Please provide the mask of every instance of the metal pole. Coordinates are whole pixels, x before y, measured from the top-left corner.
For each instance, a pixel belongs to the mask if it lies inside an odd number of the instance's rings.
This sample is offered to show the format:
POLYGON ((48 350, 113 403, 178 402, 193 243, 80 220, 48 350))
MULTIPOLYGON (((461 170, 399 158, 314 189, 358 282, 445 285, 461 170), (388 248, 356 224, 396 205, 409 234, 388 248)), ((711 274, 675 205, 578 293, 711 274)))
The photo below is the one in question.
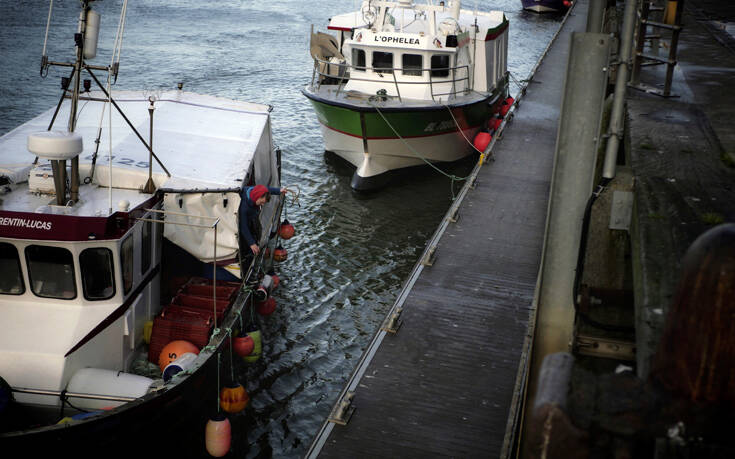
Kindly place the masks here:
POLYGON ((603 170, 603 178, 614 179, 616 166, 618 149, 622 134, 623 113, 626 87, 628 80, 631 63, 630 58, 633 40, 633 32, 635 27, 637 0, 626 0, 620 46, 619 59, 612 111, 608 132, 609 136, 606 148, 603 170))
POLYGON ((217 329, 217 313, 216 290, 216 280, 217 258, 216 254, 217 242, 217 225, 219 221, 218 219, 213 225, 214 233, 214 258, 213 281, 213 290, 214 312, 214 328, 217 329))
POLYGON ((151 194, 155 192, 155 185, 152 179, 153 146, 153 116, 155 108, 154 105, 154 97, 149 98, 150 105, 148 109, 149 113, 150 122, 149 127, 149 143, 148 147, 149 153, 149 176, 147 181, 143 189, 143 193, 149 193, 151 194))
POLYGON ((602 33, 604 14, 607 0, 590 0, 589 2, 587 20, 587 25, 586 32, 595 33, 602 33))

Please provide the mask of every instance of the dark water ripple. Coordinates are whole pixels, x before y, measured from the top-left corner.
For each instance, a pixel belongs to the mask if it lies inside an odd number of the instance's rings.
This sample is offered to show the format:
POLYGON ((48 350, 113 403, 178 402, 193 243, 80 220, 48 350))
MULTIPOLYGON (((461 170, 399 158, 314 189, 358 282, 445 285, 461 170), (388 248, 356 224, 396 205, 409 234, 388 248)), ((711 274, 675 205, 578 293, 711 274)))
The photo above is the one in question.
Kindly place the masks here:
MULTIPOLYGON (((280 266, 281 286, 276 292, 278 311, 263 321, 264 355, 260 362, 238 370, 252 398, 248 409, 232 418, 234 429, 233 457, 297 457, 303 455, 370 339, 399 293, 402 285, 451 202, 452 192, 450 181, 429 169, 417 172, 388 189, 366 196, 354 194, 348 185, 352 171, 323 154, 323 144, 315 116, 300 90, 312 78, 308 48, 310 24, 323 31, 329 16, 354 9, 358 2, 284 0, 277 2, 230 0, 204 2, 197 0, 140 0, 130 2, 117 89, 170 89, 183 80, 186 90, 273 105, 272 126, 275 142, 283 150, 283 183, 300 187, 299 203, 288 207, 288 219, 297 227, 297 236, 285 243, 290 259, 280 266)), ((0 2, 0 135, 56 104, 60 71, 53 69, 44 81, 38 75, 48 1, 30 0, 23 2, 0 2)), ((499 0, 492 7, 506 11, 511 25, 509 67, 516 79, 525 79, 556 29, 561 18, 522 12, 519 0, 499 0)), ((55 60, 69 59, 78 1, 55 1, 48 55, 55 60)), ((122 2, 109 0, 94 6, 103 16, 97 64, 107 65, 122 2)), ((471 160, 452 166, 451 172, 463 177, 472 167, 471 160)), ((465 8, 475 8, 479 2, 464 2, 465 8)))

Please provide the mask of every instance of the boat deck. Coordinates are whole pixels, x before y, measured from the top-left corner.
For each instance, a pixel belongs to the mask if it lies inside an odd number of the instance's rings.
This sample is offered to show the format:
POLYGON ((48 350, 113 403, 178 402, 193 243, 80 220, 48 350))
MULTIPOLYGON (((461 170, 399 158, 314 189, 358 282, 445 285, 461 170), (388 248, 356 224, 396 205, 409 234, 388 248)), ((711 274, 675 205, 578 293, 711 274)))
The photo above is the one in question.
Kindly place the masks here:
POLYGON ((354 393, 344 424, 326 421, 308 451, 307 457, 437 457, 498 457, 507 452, 516 426, 523 368, 526 364, 529 329, 534 312, 534 296, 542 251, 564 75, 572 32, 585 30, 586 2, 577 2, 562 25, 559 35, 541 61, 514 116, 493 148, 494 162, 486 163, 479 171, 474 186, 466 185, 459 197, 458 214, 452 208, 427 246, 428 264, 417 263, 392 311, 402 307, 401 324, 396 333, 381 330, 376 334, 338 400, 338 405, 347 393, 354 393))

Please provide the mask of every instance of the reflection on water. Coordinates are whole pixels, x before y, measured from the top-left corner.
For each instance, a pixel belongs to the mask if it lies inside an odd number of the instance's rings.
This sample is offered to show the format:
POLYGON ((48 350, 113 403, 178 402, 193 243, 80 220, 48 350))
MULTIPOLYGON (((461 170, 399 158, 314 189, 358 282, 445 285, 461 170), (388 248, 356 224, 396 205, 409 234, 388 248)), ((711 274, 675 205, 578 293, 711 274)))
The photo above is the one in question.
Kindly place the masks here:
MULTIPOLYGON (((299 91, 312 78, 308 44, 310 25, 324 31, 328 16, 355 9, 357 2, 283 0, 278 2, 225 0, 214 3, 195 0, 142 0, 130 2, 117 89, 172 89, 182 80, 185 90, 271 104, 274 140, 283 151, 283 184, 297 185, 301 192, 298 204, 287 207, 288 217, 298 234, 284 244, 290 255, 279 271, 282 281, 275 294, 279 308, 263 321, 264 351, 260 361, 238 371, 252 399, 248 409, 232 417, 234 429, 233 457, 298 457, 304 453, 375 331, 450 204, 453 194, 451 181, 429 168, 417 168, 397 176, 390 187, 371 194, 357 194, 349 187, 352 169, 324 155, 319 127, 311 107, 299 91)), ((44 81, 38 74, 48 2, 38 0, 0 3, 0 135, 57 103, 60 71, 54 68, 44 81)), ((520 0, 499 0, 492 7, 505 11, 510 23, 509 67, 516 80, 526 79, 562 18, 521 11, 520 0)), ((49 36, 49 57, 54 60, 71 59, 78 2, 54 2, 54 20, 49 36)), ((109 1, 94 3, 102 18, 97 65, 107 64, 122 1, 109 1)), ((465 177, 474 163, 472 158, 446 168, 452 174, 465 177)), ((465 8, 476 8, 480 2, 464 2, 465 8)), ((455 194, 462 184, 455 183, 455 194)))

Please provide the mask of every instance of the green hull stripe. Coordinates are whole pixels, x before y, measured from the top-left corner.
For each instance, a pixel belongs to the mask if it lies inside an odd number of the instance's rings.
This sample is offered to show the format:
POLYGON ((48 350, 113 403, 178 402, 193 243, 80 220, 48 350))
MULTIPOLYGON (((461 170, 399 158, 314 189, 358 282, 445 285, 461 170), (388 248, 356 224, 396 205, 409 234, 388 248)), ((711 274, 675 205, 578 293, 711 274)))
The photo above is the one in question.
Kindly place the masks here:
MULTIPOLYGON (((362 112, 365 118, 366 136, 371 139, 390 139, 397 138, 396 132, 402 137, 419 137, 443 134, 457 131, 456 121, 463 129, 479 127, 491 116, 493 112, 487 101, 483 100, 477 103, 451 109, 452 115, 447 109, 429 110, 384 111, 380 113, 376 112, 362 112), (390 126, 385 122, 383 117, 387 120, 390 126)), ((358 138, 363 136, 360 120, 360 112, 333 105, 309 98, 313 105, 319 122, 329 128, 358 138)))

